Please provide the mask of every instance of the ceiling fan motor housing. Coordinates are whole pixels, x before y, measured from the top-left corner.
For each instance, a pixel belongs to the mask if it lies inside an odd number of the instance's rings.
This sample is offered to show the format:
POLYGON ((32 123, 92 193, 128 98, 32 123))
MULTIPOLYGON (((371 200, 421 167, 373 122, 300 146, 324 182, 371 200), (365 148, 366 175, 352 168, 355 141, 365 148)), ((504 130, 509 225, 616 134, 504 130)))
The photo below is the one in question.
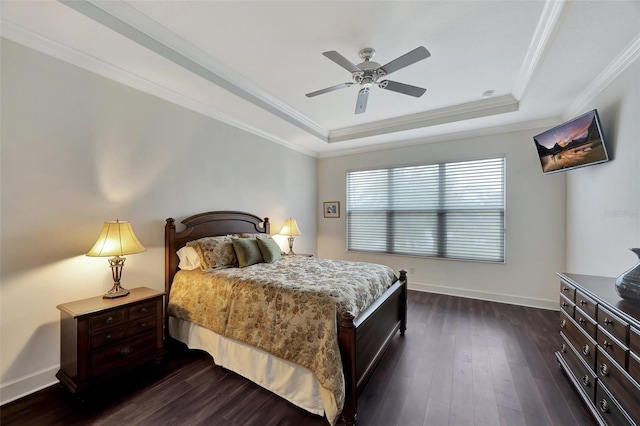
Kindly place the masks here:
POLYGON ((374 84, 376 84, 378 79, 387 74, 380 68, 381 66, 378 62, 371 61, 375 54, 375 49, 371 48, 364 48, 359 51, 359 56, 364 61, 356 65, 362 71, 352 73, 354 83, 361 85, 367 88, 374 84))

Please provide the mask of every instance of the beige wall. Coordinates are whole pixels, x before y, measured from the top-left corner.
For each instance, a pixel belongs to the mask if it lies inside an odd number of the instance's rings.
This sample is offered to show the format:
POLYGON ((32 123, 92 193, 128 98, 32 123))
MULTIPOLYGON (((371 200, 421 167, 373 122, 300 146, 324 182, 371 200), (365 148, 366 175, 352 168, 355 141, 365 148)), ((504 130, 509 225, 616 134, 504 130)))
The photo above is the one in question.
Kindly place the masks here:
POLYGON ((554 273, 564 268, 565 212, 565 178, 563 174, 543 175, 532 139, 541 129, 532 130, 399 148, 376 152, 319 159, 318 165, 318 203, 325 201, 340 201, 343 212, 339 219, 318 218, 318 256, 355 260, 371 261, 387 264, 396 270, 403 269, 416 272, 409 275, 410 288, 519 304, 552 308, 556 306, 558 281, 554 273), (506 263, 500 264, 356 253, 346 251, 345 231, 346 227, 345 202, 346 174, 347 170, 466 160, 500 155, 506 155, 506 263))
MULTIPOLYGON (((304 235, 296 238, 296 251, 314 253, 316 246, 316 159, 106 79, 8 41, 2 40, 2 70, 1 197, 0 327, 1 397, 2 403, 55 382, 59 361, 59 329, 57 304, 104 293, 112 284, 107 259, 83 256, 96 240, 104 220, 129 220, 147 252, 128 256, 122 279, 125 287, 145 286, 163 289, 163 225, 168 216, 180 220, 199 212, 222 209, 246 211, 271 218, 273 234, 279 231, 285 218, 295 216, 304 235)), ((287 247, 285 238, 276 237, 283 248, 287 247)))
POLYGON ((609 153, 614 159, 608 163, 569 172, 567 178, 567 272, 615 277, 631 267, 637 262, 637 257, 627 248, 640 247, 640 59, 633 64, 603 91, 592 100, 585 110, 598 108, 609 153))

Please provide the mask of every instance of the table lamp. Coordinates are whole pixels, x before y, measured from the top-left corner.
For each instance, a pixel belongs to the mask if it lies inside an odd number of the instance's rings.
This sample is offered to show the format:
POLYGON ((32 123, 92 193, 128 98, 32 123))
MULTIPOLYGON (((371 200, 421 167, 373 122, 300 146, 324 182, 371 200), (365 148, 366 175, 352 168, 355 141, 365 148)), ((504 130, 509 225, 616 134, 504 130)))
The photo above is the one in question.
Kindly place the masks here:
POLYGON ((289 250, 288 254, 291 255, 296 254, 293 252, 293 248, 294 236, 302 235, 298 227, 296 220, 292 218, 287 218, 279 234, 288 236, 289 250))
POLYGON ((114 256, 108 260, 112 270, 112 274, 114 282, 113 287, 102 297, 108 299, 122 297, 129 294, 129 290, 121 287, 120 282, 125 259, 123 255, 133 254, 145 251, 146 249, 139 241, 135 235, 129 222, 116 220, 115 222, 104 222, 102 230, 96 242, 86 255, 93 257, 103 257, 114 256))

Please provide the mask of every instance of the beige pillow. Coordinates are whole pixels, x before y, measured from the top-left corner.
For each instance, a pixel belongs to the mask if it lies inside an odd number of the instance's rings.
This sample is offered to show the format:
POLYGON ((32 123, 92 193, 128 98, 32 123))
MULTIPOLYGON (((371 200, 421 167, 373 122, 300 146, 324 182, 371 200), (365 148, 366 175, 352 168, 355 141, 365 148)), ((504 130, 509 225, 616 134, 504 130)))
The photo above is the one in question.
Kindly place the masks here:
POLYGON ((271 238, 257 238, 256 241, 263 258, 264 262, 271 263, 281 259, 281 253, 280 246, 271 238))
POLYGON ((228 236, 220 236, 218 237, 205 237, 197 240, 191 241, 186 244, 189 247, 193 247, 197 253, 200 259, 200 267, 205 270, 231 267, 237 265, 238 261, 232 242, 232 238, 228 236))

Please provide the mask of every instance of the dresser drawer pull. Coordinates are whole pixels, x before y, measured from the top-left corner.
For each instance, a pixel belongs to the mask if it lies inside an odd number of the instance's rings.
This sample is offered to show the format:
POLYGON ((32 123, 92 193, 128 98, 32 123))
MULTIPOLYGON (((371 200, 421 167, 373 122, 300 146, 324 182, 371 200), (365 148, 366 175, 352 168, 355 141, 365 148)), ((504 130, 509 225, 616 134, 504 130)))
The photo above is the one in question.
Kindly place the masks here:
POLYGON ((605 413, 609 411, 608 404, 607 400, 603 399, 598 402, 598 406, 601 412, 605 413))
POLYGON ((584 386, 590 386, 590 380, 588 375, 584 375, 582 378, 582 382, 584 386))
POLYGON ((567 287, 563 287, 562 290, 563 292, 567 292, 571 290, 567 287))
POLYGON ((589 303, 583 300, 580 300, 580 305, 585 305, 589 303))
POLYGON ((605 377, 608 376, 608 367, 606 364, 602 364, 599 369, 600 375, 605 377))
POLYGON ((125 356, 131 355, 133 353, 133 349, 130 347, 125 347, 120 351, 120 355, 125 356))
POLYGON ((146 327, 146 322, 144 322, 140 324, 140 328, 141 326, 142 328, 146 327))
POLYGON ((107 324, 111 324, 113 322, 113 318, 114 317, 110 316, 106 318, 105 321, 107 324))
POLYGON ((567 327, 566 326, 566 322, 563 318, 560 323, 560 327, 563 328, 567 327))
POLYGON ((108 333, 105 337, 105 339, 106 341, 111 340, 112 336, 109 334, 108 333))
POLYGON ((581 324, 583 324, 587 321, 585 320, 582 318, 581 318, 577 321, 581 324))
POLYGON ((603 341, 603 346, 606 348, 608 348, 612 346, 613 345, 606 340, 603 341))
POLYGON ((147 312, 147 308, 145 307, 144 307, 139 310, 143 313, 146 313, 147 312))
POLYGON ((613 324, 613 322, 607 318, 605 316, 604 320, 604 324, 607 325, 613 324))
POLYGON ((561 346, 561 352, 566 353, 566 346, 567 345, 563 344, 561 346))
POLYGON ((562 307, 566 307, 569 305, 565 302, 562 302, 561 305, 562 307))
POLYGON ((590 353, 590 348, 588 344, 585 344, 582 349, 582 353, 586 356, 588 356, 590 353))

